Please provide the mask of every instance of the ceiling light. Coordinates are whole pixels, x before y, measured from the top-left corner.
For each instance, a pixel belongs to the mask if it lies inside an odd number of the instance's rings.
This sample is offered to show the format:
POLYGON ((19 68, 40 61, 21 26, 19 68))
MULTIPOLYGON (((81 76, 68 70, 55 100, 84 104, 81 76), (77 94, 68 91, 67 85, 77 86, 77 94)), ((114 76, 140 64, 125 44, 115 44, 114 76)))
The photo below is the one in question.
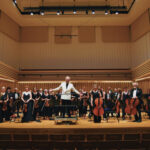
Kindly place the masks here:
POLYGON ((95 14, 95 10, 92 10, 92 14, 95 14))
POLYGON ((57 11, 57 15, 60 15, 60 11, 57 11))

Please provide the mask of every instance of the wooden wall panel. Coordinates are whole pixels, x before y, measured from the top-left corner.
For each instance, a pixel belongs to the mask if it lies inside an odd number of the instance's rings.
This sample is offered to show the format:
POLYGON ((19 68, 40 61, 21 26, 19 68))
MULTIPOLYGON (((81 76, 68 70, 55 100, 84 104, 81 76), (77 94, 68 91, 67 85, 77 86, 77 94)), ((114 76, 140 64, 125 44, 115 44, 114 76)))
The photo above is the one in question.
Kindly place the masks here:
POLYGON ((72 37, 70 36, 72 33, 72 27, 66 27, 68 26, 64 27, 55 27, 55 36, 54 34, 55 38, 55 43, 60 44, 68 44, 72 42, 72 37))
MULTIPOLYGON (((106 90, 109 86, 113 88, 111 89, 118 88, 122 88, 126 87, 131 88, 132 84, 130 82, 114 83, 113 83, 98 82, 97 80, 97 82, 91 81, 92 82, 86 81, 82 82, 78 81, 76 81, 71 83, 75 84, 74 85, 77 90, 78 88, 78 90, 83 88, 84 86, 86 89, 86 90, 90 91, 93 87, 94 84, 96 84, 100 87, 104 88, 106 90)), ((40 88, 47 89, 54 88, 58 87, 61 83, 62 82, 57 82, 53 81, 52 83, 28 83, 30 82, 24 83, 19 83, 19 87, 22 91, 25 87, 25 86, 29 86, 31 90, 32 89, 35 87, 39 89, 40 88)))
POLYGON ((48 32, 49 28, 47 27, 21 27, 20 40, 22 42, 48 42, 49 36, 48 37, 49 30, 48 32))
POLYGON ((144 94, 145 94, 149 93, 150 95, 150 78, 149 80, 145 80, 137 82, 139 83, 139 86, 142 90, 144 94))
MULTIPOLYGON (((55 43, 55 27, 51 27, 49 31, 49 41, 45 43, 21 43, 20 46, 20 69, 126 69, 130 68, 131 62, 131 58, 130 43, 126 42, 127 43, 116 42, 106 43, 102 41, 102 32, 101 27, 95 27, 96 37, 96 42, 92 43, 81 43, 78 41, 78 37, 72 37, 72 42, 69 44, 59 44, 55 43), (26 55, 29 54, 31 55, 26 55)), ((72 34, 77 35, 78 35, 78 27, 72 27, 72 34)))
POLYGON ((86 26, 88 27, 81 26, 83 27, 78 27, 78 33, 79 39, 78 37, 79 41, 79 42, 83 43, 87 43, 96 42, 96 38, 95 27, 90 27, 86 26))
POLYGON ((2 32, 13 39, 14 40, 19 41, 20 39, 20 28, 18 24, 14 22, 11 18, 7 16, 4 12, 0 11, 0 32, 2 32))
POLYGON ((149 60, 135 68, 132 69, 132 75, 133 79, 141 78, 145 76, 150 75, 150 58, 149 60))
POLYGON ((103 42, 130 42, 130 31, 128 26, 103 26, 102 29, 102 38, 103 42))
POLYGON ((131 26, 131 40, 134 41, 141 37, 142 36, 146 33, 150 31, 150 13, 148 9, 146 12, 145 12, 138 18, 137 19, 131 26))

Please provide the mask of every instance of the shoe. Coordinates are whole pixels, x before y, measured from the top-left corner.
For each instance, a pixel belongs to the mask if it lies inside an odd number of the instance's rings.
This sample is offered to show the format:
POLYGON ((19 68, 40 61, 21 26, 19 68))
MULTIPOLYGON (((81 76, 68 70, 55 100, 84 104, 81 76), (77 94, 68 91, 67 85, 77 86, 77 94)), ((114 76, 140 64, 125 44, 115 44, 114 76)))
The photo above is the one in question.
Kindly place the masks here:
POLYGON ((141 120, 136 121, 139 122, 139 123, 143 121, 141 120))
POLYGON ((137 122, 137 120, 132 121, 135 122, 137 122))

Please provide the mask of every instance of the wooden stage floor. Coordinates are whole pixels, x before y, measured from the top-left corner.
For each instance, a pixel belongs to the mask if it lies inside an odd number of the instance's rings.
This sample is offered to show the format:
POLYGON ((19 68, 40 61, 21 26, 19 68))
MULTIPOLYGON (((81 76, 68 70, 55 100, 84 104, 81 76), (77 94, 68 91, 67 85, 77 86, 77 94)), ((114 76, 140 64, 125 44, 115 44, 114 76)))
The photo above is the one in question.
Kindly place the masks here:
POLYGON ((144 118, 142 122, 140 123, 136 123, 131 121, 133 120, 125 120, 119 119, 119 123, 115 117, 109 119, 108 122, 103 120, 102 121, 101 123, 95 123, 92 121, 91 121, 88 119, 79 118, 77 122, 77 124, 55 124, 55 121, 53 120, 43 120, 40 122, 31 122, 27 123, 13 122, 5 122, 0 124, 0 129, 9 128, 9 129, 12 128, 12 129, 17 128, 22 129, 20 128, 32 129, 52 129, 69 128, 87 129, 102 128, 116 128, 114 129, 121 128, 149 128, 150 126, 150 120, 148 118, 144 118))

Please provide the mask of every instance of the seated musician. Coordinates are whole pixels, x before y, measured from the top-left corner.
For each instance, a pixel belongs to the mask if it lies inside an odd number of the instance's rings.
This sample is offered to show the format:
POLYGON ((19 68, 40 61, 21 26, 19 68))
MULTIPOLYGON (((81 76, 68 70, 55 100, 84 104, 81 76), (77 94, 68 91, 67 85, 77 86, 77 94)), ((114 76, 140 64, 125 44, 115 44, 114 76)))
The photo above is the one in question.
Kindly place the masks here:
POLYGON ((139 103, 137 107, 137 114, 134 116, 135 118, 134 122, 141 122, 142 121, 141 110, 143 102, 141 98, 142 96, 142 89, 138 88, 138 84, 139 83, 135 82, 131 85, 133 85, 133 89, 131 89, 130 96, 132 99, 138 99, 139 101, 139 103))
POLYGON ((71 91, 73 91, 79 95, 80 95, 80 92, 74 88, 73 84, 71 83, 70 82, 70 77, 68 76, 65 77, 65 82, 61 83, 62 84, 58 87, 54 89, 51 90, 54 91, 58 91, 62 89, 61 98, 62 103, 63 107, 62 112, 63 117, 65 117, 66 112, 67 113, 69 118, 70 117, 71 117, 70 111, 71 99, 71 91))

